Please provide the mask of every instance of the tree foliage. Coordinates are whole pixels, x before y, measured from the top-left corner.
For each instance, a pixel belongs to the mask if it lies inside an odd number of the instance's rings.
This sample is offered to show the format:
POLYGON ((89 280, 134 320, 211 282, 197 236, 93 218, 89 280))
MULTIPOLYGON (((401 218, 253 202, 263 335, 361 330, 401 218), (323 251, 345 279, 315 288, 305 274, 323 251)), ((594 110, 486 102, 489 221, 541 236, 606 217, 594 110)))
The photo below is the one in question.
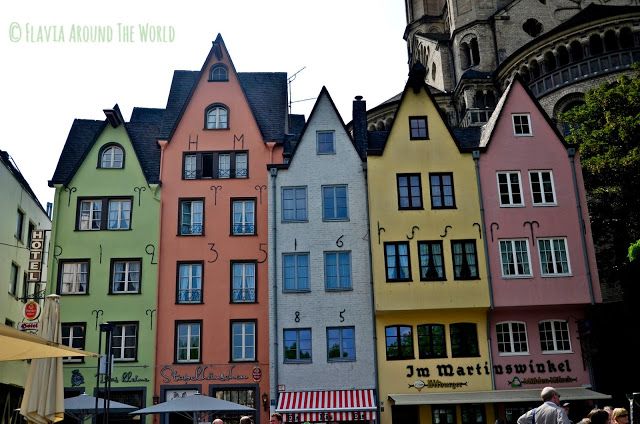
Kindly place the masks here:
POLYGON ((570 133, 566 138, 568 142, 579 145, 579 149, 592 223, 592 229, 598 255, 598 263, 602 279, 608 279, 612 282, 629 280, 625 272, 629 246, 640 237, 640 221, 638 215, 640 207, 640 67, 634 66, 632 75, 620 77, 617 81, 600 86, 585 94, 585 104, 574 108, 562 115, 560 119, 571 127, 570 133))

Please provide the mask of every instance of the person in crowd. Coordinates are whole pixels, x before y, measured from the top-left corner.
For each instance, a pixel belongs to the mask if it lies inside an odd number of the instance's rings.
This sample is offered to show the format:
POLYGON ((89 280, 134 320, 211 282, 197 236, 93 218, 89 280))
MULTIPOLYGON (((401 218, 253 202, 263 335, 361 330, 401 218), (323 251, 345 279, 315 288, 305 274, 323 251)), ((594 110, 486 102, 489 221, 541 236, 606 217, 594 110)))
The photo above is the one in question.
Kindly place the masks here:
MULTIPOLYGON (((566 402, 562 404, 562 407, 565 412, 566 416, 569 417, 570 409, 570 404, 567 402, 566 402)), ((569 418, 569 422, 572 423, 572 422, 569 418)))
POLYGON ((564 410, 560 405, 560 395, 556 389, 552 387, 546 387, 542 389, 540 396, 543 401, 542 405, 529 411, 518 418, 517 423, 520 424, 571 424, 564 410))
POLYGON ((613 408, 612 406, 604 406, 603 409, 604 410, 609 414, 609 424, 613 424, 612 416, 613 408))
POLYGON ((609 414, 603 409, 592 409, 587 416, 590 420, 590 424, 608 424, 609 420, 609 414))
POLYGON ((283 418, 281 414, 277 413, 273 413, 270 418, 269 424, 282 424, 283 422, 283 418))
POLYGON ((629 418, 629 414, 627 410, 624 408, 614 408, 611 414, 612 423, 615 424, 627 424, 630 422, 629 418))
POLYGON ((221 419, 218 418, 213 420, 212 424, 224 424, 224 423, 222 419, 221 419))
POLYGON ((239 424, 253 424, 253 421, 251 417, 247 416, 242 416, 240 419, 239 424))

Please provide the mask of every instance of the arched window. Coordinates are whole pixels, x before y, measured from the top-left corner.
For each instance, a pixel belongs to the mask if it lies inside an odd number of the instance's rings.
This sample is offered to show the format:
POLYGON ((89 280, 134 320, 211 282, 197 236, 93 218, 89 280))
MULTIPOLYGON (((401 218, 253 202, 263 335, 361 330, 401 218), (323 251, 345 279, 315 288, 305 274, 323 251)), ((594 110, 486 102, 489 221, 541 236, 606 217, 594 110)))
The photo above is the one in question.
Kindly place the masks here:
POLYGON ((205 127, 208 129, 223 129, 228 128, 228 112, 227 108, 223 105, 219 104, 214 104, 209 107, 206 112, 206 118, 205 127))
POLYGON ((123 149, 118 145, 114 144, 110 144, 103 147, 100 154, 100 159, 99 168, 119 169, 123 168, 124 160, 124 153, 123 149))
POLYGON ((470 42, 470 43, 472 62, 473 65, 478 65, 480 62, 480 57, 478 43, 476 38, 473 38, 470 42))
POLYGON ((569 53, 567 49, 564 45, 560 45, 557 50, 558 58, 558 65, 560 66, 564 66, 568 64, 570 60, 569 59, 569 53))
POLYGON ((209 78, 209 81, 228 81, 228 72, 226 66, 223 64, 216 64, 211 67, 209 78))
POLYGON ((590 56, 597 55, 604 53, 603 52, 603 47, 601 38, 598 34, 594 34, 589 37, 590 56))
POLYGON ((583 58, 583 49, 582 45, 579 41, 575 40, 570 43, 570 53, 571 59, 573 62, 577 62, 582 60, 583 58))
POLYGON ((618 49, 618 41, 615 32, 612 30, 610 30, 604 33, 604 41, 605 49, 607 52, 614 51, 618 49))
POLYGON ((545 72, 550 72, 556 69, 556 59, 554 55, 551 51, 549 51, 545 53, 544 58, 544 68, 545 72))
POLYGON ((619 40, 621 48, 626 49, 626 48, 630 48, 634 46, 633 35, 631 29, 628 27, 624 27, 620 29, 619 40))
POLYGON ((532 60, 529 66, 530 71, 532 79, 537 79, 540 75, 540 71, 538 62, 536 60, 532 60))
POLYGON ((469 45, 466 43, 462 43, 460 47, 460 53, 461 65, 462 69, 465 69, 471 66, 471 57, 469 45))

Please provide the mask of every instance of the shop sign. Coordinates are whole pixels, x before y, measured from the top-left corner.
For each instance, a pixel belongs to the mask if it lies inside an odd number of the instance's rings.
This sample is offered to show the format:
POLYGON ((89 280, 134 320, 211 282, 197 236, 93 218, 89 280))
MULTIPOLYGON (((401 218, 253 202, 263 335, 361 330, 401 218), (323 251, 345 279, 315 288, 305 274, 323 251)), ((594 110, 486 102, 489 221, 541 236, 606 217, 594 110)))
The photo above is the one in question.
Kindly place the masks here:
POLYGON ((235 366, 231 366, 224 370, 219 371, 220 368, 212 365, 201 365, 193 368, 189 371, 181 373, 178 369, 170 365, 164 365, 160 371, 160 376, 165 384, 168 383, 186 383, 196 381, 240 381, 250 379, 249 375, 243 374, 238 374, 234 373, 235 366))
POLYGON ((555 362, 548 360, 545 362, 538 362, 534 363, 531 359, 528 364, 526 363, 504 365, 493 365, 494 374, 499 375, 505 374, 509 375, 514 374, 523 374, 527 373, 536 374, 557 373, 572 372, 569 360, 567 359, 560 362, 555 362))
POLYGON ((458 376, 456 377, 479 375, 490 375, 490 372, 488 362, 485 362, 483 366, 479 363, 471 365, 454 367, 452 364, 439 364, 435 366, 435 371, 427 367, 415 367, 412 365, 406 365, 407 372, 406 377, 410 378, 415 375, 418 377, 429 377, 437 375, 439 377, 449 377, 458 376))
MULTIPOLYGON (((305 424, 309 421, 307 419, 309 413, 285 413, 285 421, 288 422, 301 423, 305 424)), ((316 412, 317 418, 316 422, 333 422, 335 421, 333 412, 316 412)), ((350 413, 352 417, 349 421, 368 421, 365 411, 354 411, 350 413)))
POLYGON ((37 321, 33 321, 31 322, 20 322, 18 325, 18 329, 22 331, 25 331, 31 333, 37 333, 39 326, 39 322, 37 321))
MULTIPOLYGON (((125 371, 120 374, 111 376, 110 381, 111 383, 128 384, 149 383, 150 379, 146 377, 142 377, 130 371, 125 371)), ((77 387, 83 385, 85 380, 83 374, 77 369, 73 369, 71 377, 71 383, 72 387, 77 387)), ((108 378, 104 374, 100 374, 99 383, 104 385, 108 378)), ((94 378, 96 376, 94 373, 94 378)))
POLYGON ((542 377, 522 378, 522 379, 516 376, 511 380, 506 381, 510 386, 515 388, 520 387, 524 385, 547 385, 563 383, 572 383, 577 381, 577 378, 572 377, 568 376, 564 377, 560 376, 556 377, 542 377))
POLYGON ((23 317, 29 321, 33 321, 39 317, 41 309, 39 303, 33 300, 30 300, 24 304, 23 309, 23 317))
POLYGON ((40 282, 41 278, 43 255, 44 250, 45 234, 45 230, 33 230, 31 234, 31 243, 29 247, 30 251, 27 279, 28 282, 40 282))
POLYGON ((255 382, 260 382, 262 377, 262 373, 261 368, 257 367, 254 367, 252 372, 252 376, 255 382))
POLYGON ((469 382, 444 382, 440 380, 436 380, 432 379, 425 381, 419 379, 412 384, 408 384, 409 388, 413 387, 420 391, 424 388, 433 389, 457 389, 463 386, 467 386, 469 382))

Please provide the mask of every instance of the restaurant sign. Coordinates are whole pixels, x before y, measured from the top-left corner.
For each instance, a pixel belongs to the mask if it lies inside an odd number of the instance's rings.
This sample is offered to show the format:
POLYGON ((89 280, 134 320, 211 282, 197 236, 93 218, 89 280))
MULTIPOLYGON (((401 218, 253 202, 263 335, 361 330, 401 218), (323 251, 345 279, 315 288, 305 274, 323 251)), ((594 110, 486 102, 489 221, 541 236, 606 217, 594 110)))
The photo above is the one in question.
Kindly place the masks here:
MULTIPOLYGON (((249 380, 251 377, 245 374, 239 374, 234 372, 235 366, 230 366, 220 370, 220 366, 208 365, 201 365, 186 371, 181 371, 170 365, 164 365, 159 372, 163 383, 187 383, 197 381, 240 381, 249 380)), ((251 373, 255 377, 259 375, 255 370, 251 373)), ((261 377, 261 371, 259 376, 261 377)))

